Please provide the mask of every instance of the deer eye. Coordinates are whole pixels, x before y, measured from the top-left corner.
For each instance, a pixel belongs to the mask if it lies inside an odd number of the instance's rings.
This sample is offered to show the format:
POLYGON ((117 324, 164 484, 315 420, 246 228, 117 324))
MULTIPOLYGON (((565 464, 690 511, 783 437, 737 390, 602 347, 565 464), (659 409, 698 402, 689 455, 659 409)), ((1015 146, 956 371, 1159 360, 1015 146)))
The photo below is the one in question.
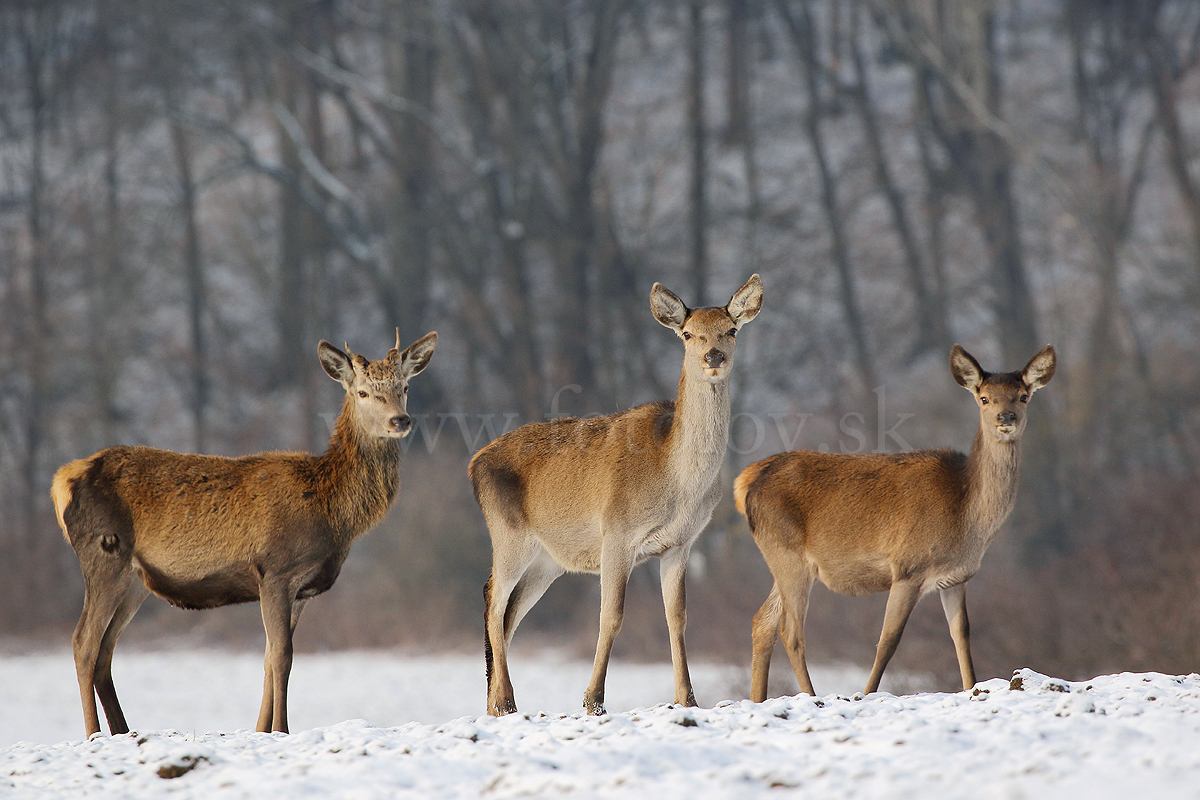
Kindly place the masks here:
POLYGON ((985 405, 989 403, 990 401, 988 397, 984 396, 980 398, 980 400, 981 404, 985 405))
POLYGON ((1027 394, 1022 394, 1020 397, 1020 402, 1023 403, 1027 403, 1029 400, 1029 395, 1027 394))
POLYGON ((365 391, 360 390, 357 395, 361 398, 365 399, 368 397, 368 393, 365 391))
POLYGON ((736 337, 737 333, 737 329, 736 328, 732 328, 727 332, 727 336, 732 337, 730 338, 736 337))
POLYGON ((690 340, 693 338, 693 334, 686 331, 682 333, 682 338, 686 341, 690 340))
POLYGON ((409 392, 409 388, 408 386, 404 386, 402 392, 404 393, 402 394, 407 394, 409 392))

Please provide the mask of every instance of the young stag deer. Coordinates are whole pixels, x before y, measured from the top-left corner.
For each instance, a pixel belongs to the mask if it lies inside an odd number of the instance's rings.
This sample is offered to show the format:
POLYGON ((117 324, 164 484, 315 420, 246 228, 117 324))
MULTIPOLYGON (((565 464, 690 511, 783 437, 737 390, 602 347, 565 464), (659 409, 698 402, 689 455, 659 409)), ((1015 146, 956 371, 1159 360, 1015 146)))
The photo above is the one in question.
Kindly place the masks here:
POLYGON ((815 694, 806 665, 804 624, 811 587, 816 578, 835 591, 853 596, 889 590, 882 631, 865 693, 876 691, 912 609, 923 594, 938 589, 956 649, 964 690, 974 686, 964 583, 979 570, 984 553, 1014 505, 1022 435, 1030 396, 1049 381, 1055 372, 1055 351, 1047 344, 1020 372, 989 374, 957 344, 949 357, 954 380, 974 394, 981 415, 970 455, 948 450, 927 450, 891 455, 848 455, 801 451, 784 452, 748 466, 735 481, 734 497, 775 580, 769 596, 753 619, 752 700, 766 700, 769 663, 776 635, 780 633, 802 691, 815 694))
POLYGON ((409 379, 426 367, 436 346, 437 332, 430 332, 401 353, 398 342, 383 360, 371 361, 321 341, 317 353, 326 372, 345 387, 346 397, 325 455, 275 452, 235 458, 177 453, 144 447, 113 447, 64 465, 53 478, 52 495, 61 528, 79 558, 85 585, 83 610, 72 640, 87 735, 100 731, 95 697, 98 693, 112 734, 129 732, 111 677, 111 661, 118 638, 151 590, 180 608, 203 609, 258 600, 266 634, 264 689, 257 730, 288 732, 286 704, 294 628, 306 600, 331 588, 354 540, 376 524, 391 505, 399 486, 399 441, 413 425, 406 410, 409 379))
POLYGON ((737 331, 760 311, 763 285, 756 273, 741 287, 725 307, 690 309, 674 294, 656 282, 649 296, 654 317, 684 340, 684 357, 676 402, 655 402, 608 416, 529 424, 501 436, 475 455, 469 469, 476 497, 486 519, 493 547, 493 569, 485 588, 485 652, 488 688, 487 713, 501 715, 517 711, 507 664, 508 645, 522 618, 557 577, 565 571, 599 573, 601 589, 600 628, 592 678, 583 699, 588 714, 603 714, 605 678, 612 644, 621 626, 626 585, 632 568, 653 555, 660 558, 661 583, 672 653, 676 703, 695 705, 685 654, 685 572, 691 546, 708 521, 721 493, 719 472, 727 444, 730 422, 729 380, 737 331))

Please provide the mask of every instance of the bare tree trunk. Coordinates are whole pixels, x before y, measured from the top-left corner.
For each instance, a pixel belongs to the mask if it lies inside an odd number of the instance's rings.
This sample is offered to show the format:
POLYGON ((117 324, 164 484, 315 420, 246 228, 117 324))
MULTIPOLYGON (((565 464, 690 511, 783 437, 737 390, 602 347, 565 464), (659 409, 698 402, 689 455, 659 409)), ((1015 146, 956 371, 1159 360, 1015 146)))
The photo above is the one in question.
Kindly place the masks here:
MULTIPOLYGON (((560 263, 568 269, 560 271, 559 280, 565 292, 558 317, 561 353, 556 390, 570 382, 583 386, 583 399, 602 408, 611 402, 611 383, 597 381, 597 364, 590 351, 591 339, 595 337, 601 350, 609 349, 607 321, 601 319, 592 296, 591 279, 595 275, 602 284, 604 270, 599 263, 595 190, 596 170, 604 139, 604 114, 611 85, 620 8, 619 0, 605 0, 596 7, 591 19, 591 33, 582 72, 568 88, 568 94, 558 97, 556 105, 559 110, 569 103, 575 110, 573 117, 558 116, 562 141, 568 143, 561 181, 565 190, 567 206, 564 228, 566 252, 560 263)), ((569 52, 573 42, 563 40, 564 51, 569 52)), ((567 26, 556 26, 567 36, 567 26)))
POLYGON ((727 77, 727 108, 728 120, 725 138, 727 144, 740 148, 747 195, 745 214, 746 223, 743 256, 747 271, 757 270, 759 257, 758 235, 762 209, 760 181, 757 159, 757 138, 752 99, 753 74, 752 70, 753 56, 750 45, 750 15, 749 0, 728 0, 727 77))
MULTIPOLYGON (((393 191, 394 223, 391 227, 390 274, 384 294, 384 310, 399 328, 402 342, 413 341, 424 332, 432 278, 432 217, 429 205, 434 202, 435 166, 434 136, 427 121, 412 114, 393 111, 387 115, 395 155, 393 161, 393 191)), ((432 114, 437 53, 431 16, 434 12, 428 0, 390 0, 387 5, 385 62, 389 87, 394 94, 432 114)))
POLYGON ((100 446, 107 446, 117 443, 116 424, 119 417, 116 401, 120 369, 118 354, 122 349, 114 339, 120 335, 106 321, 119 317, 126 298, 121 240, 123 227, 120 197, 120 138, 122 107, 118 86, 118 74, 113 51, 114 46, 105 29, 104 52, 103 56, 105 97, 104 102, 104 179, 105 193, 103 241, 97 263, 102 265, 102 273, 92 287, 92 341, 97 393, 96 404, 100 446))
POLYGON ((21 18, 19 28, 25 64, 25 82, 30 114, 30 155, 26 217, 29 239, 29 256, 28 333, 24 349, 29 393, 25 410, 24 430, 25 444, 23 471, 25 490, 22 523, 29 545, 36 548, 37 539, 39 500, 43 495, 40 470, 45 440, 46 414, 49 397, 49 376, 53 373, 47 361, 50 331, 47 317, 49 243, 47 233, 44 194, 46 190, 46 168, 45 161, 47 97, 44 84, 50 55, 47 51, 49 31, 54 22, 38 12, 21 18))
POLYGON ((690 262, 693 279, 694 304, 701 306, 708 303, 708 229, 707 172, 707 120, 705 96, 705 49, 704 0, 688 0, 688 129, 691 148, 690 221, 690 262))
POLYGON ((986 244, 999 343, 1007 363, 1024 363, 1040 342, 1034 304, 1026 275, 1017 204, 1013 187, 1014 156, 1009 145, 993 128, 993 121, 1003 119, 1001 74, 995 47, 995 17, 991 1, 977 0, 934 4, 931 9, 899 0, 870 0, 876 21, 886 30, 890 39, 909 58, 918 76, 918 87, 926 93, 922 106, 931 113, 929 121, 964 191, 972 200, 976 223, 986 244), (935 81, 939 90, 934 101, 929 85, 935 81))
POLYGON ((821 186, 822 205, 832 240, 831 253, 838 276, 839 295, 863 392, 867 392, 876 386, 875 370, 867 338, 865 321, 860 307, 843 213, 838 202, 837 180, 830 162, 821 124, 821 69, 816 57, 818 42, 808 0, 801 0, 797 17, 787 0, 777 0, 777 6, 799 55, 808 93, 808 106, 805 113, 805 129, 818 169, 821 186))
POLYGON ((208 345, 204 323, 207 306, 206 288, 201 251, 200 233, 197 218, 197 193, 192 171, 192 156, 188 133, 179 122, 174 121, 169 125, 178 175, 180 211, 184 226, 184 270, 192 357, 190 365, 191 380, 190 401, 193 421, 194 445, 197 452, 204 452, 208 444, 206 416, 209 400, 209 382, 206 369, 208 358, 208 345))
POLYGON ((1180 68, 1178 55, 1168 37, 1177 33, 1173 31, 1165 34, 1159 31, 1159 17, 1163 4, 1162 0, 1148 0, 1140 8, 1142 16, 1137 27, 1137 36, 1143 53, 1150 67, 1150 82, 1157 120, 1164 137, 1168 170, 1182 202, 1189 222, 1193 266, 1200 274, 1200 188, 1190 166, 1193 140, 1185 132, 1180 113, 1177 81, 1187 72, 1180 68))
POLYGON ((848 39, 851 59, 854 70, 855 83, 851 91, 873 162, 876 182, 889 208, 894 229, 900 242, 910 286, 915 301, 917 320, 917 333, 911 351, 914 356, 928 349, 945 350, 950 345, 945 316, 945 310, 936 293, 928 287, 923 260, 917 238, 911 226, 904 198, 893 176, 877 115, 871 96, 869 72, 861 50, 858 7, 852 14, 852 31, 848 39))

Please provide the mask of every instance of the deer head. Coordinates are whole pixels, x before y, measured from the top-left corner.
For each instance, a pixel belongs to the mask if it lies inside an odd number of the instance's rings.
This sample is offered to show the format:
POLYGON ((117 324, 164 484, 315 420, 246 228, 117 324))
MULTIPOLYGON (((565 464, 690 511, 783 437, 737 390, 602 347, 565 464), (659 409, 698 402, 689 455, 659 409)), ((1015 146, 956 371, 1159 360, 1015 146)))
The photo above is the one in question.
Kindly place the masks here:
POLYGON ((419 339, 401 353, 398 328, 396 344, 382 360, 369 360, 361 355, 344 352, 324 340, 319 343, 318 353, 322 366, 330 377, 342 384, 354 406, 360 427, 370 436, 380 437, 403 438, 411 431, 412 421, 406 410, 409 379, 427 367, 437 343, 437 332, 432 332, 419 339))
POLYGON ((713 384, 727 380, 732 363, 736 335, 741 326, 753 319, 761 308, 763 288, 759 275, 753 274, 724 307, 690 309, 672 292, 657 282, 653 285, 650 297, 652 312, 661 324, 675 331, 685 343, 684 367, 689 377, 713 384))
POLYGON ((998 441, 1013 442, 1019 439, 1025 427, 1027 407, 1032 394, 1050 381, 1055 371, 1056 359, 1054 348, 1048 344, 1031 359, 1022 371, 996 374, 985 372, 973 357, 959 345, 955 343, 950 357, 952 374, 960 385, 972 392, 980 409, 981 431, 992 434, 998 441))

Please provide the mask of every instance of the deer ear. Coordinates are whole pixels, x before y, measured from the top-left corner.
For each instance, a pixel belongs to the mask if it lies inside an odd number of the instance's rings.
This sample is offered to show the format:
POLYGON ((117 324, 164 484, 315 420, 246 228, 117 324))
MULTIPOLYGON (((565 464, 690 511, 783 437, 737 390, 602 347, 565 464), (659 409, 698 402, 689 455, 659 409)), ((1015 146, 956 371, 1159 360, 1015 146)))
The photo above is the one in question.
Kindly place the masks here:
POLYGON ((986 375, 974 357, 972 356, 959 345, 955 344, 952 349, 950 357, 950 364, 952 373, 957 383, 970 391, 975 392, 981 385, 986 375))
POLYGON ((348 355, 326 341, 321 339, 318 346, 318 356, 323 367, 330 377, 338 381, 348 388, 354 379, 354 371, 351 359, 348 355))
POLYGON ((732 297, 726 309, 732 319, 739 327, 752 320, 760 311, 762 304, 763 286, 759 276, 756 272, 746 282, 732 297))
POLYGON ((1056 354, 1052 345, 1048 344, 1030 360, 1021 373, 1021 379, 1029 387, 1031 391, 1035 391, 1048 383, 1054 374, 1056 367, 1056 354))
POLYGON ((689 312, 685 304, 673 293, 657 281, 653 286, 650 295, 650 301, 652 312, 656 320, 665 326, 680 334, 689 312))
POLYGON ((406 349, 400 356, 399 362, 402 376, 407 378, 420 372, 427 366, 437 345, 438 337, 437 331, 433 331, 420 338, 406 349))

